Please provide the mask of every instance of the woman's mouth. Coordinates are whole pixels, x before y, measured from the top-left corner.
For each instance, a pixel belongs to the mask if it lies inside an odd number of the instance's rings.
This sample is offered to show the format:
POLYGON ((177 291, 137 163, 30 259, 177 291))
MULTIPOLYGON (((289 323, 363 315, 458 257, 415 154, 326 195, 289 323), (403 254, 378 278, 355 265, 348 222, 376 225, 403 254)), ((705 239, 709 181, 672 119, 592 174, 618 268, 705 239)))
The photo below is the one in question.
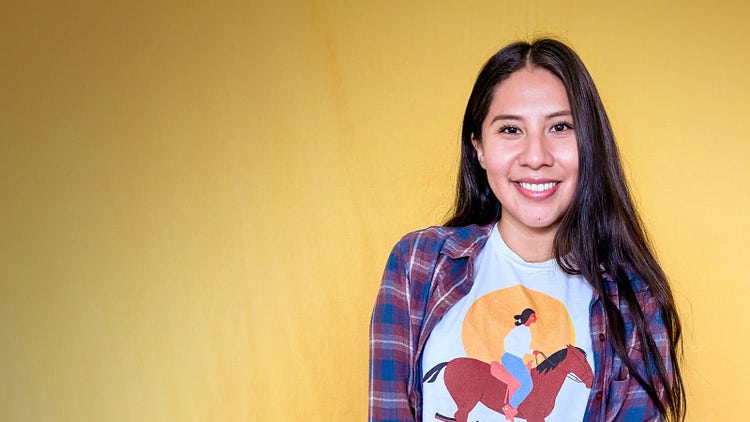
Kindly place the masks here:
POLYGON ((559 188, 560 182, 556 181, 532 182, 524 181, 516 181, 514 184, 522 195, 530 199, 537 200, 544 200, 552 196, 557 190, 559 188))
POLYGON ((529 190, 535 192, 542 192, 554 188, 559 182, 536 183, 518 182, 519 185, 524 189, 529 190))

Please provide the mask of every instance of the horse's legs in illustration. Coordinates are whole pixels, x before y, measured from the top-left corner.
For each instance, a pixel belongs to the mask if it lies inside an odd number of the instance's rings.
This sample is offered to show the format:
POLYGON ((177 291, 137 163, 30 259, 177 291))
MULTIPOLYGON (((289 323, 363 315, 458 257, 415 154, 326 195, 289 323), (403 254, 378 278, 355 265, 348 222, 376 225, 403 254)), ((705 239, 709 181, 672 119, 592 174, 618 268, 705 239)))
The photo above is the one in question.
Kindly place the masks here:
POLYGON ((435 415, 435 419, 440 421, 447 422, 455 422, 456 420, 455 418, 449 417, 439 414, 441 413, 436 413, 435 415))
POLYGON ((474 405, 470 406, 460 406, 454 415, 453 418, 447 417, 438 413, 435 414, 435 418, 440 421, 447 422, 468 422, 468 417, 471 410, 473 409, 474 405))
POLYGON ((477 396, 471 397, 473 398, 467 397, 465 399, 456 401, 457 409, 454 416, 456 422, 468 422, 469 413, 475 408, 479 401, 479 397, 477 396))
POLYGON ((459 407, 457 411, 454 416, 456 421, 457 422, 468 422, 468 417, 470 412, 473 408, 473 406, 471 407, 459 407))

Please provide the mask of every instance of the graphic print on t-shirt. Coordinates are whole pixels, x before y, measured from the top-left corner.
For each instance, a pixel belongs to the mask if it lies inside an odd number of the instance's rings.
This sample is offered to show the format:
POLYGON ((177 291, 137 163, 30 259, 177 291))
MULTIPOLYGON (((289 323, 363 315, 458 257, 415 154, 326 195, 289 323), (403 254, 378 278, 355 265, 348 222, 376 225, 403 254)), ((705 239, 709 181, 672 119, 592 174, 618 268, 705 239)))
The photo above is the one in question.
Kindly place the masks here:
POLYGON ((480 403, 487 408, 504 415, 505 420, 524 419, 528 421, 544 421, 554 408, 556 399, 566 379, 582 382, 590 389, 593 379, 593 371, 583 350, 571 345, 576 343, 575 328, 565 305, 560 301, 544 293, 519 285, 515 285, 488 293, 476 299, 466 313, 460 331, 466 357, 458 357, 426 369, 423 382, 432 384, 442 370, 445 387, 455 403, 458 411, 452 416, 435 413, 435 419, 446 421, 466 421, 470 412, 480 403))
POLYGON ((422 384, 422 422, 446 421, 471 422, 527 422, 531 421, 562 422, 579 421, 583 419, 591 392, 594 365, 590 321, 590 306, 593 296, 593 288, 582 276, 565 273, 554 259, 541 262, 526 262, 508 247, 496 226, 475 259, 471 279, 473 283, 469 292, 452 304, 430 331, 420 357, 420 372, 422 384))
MULTIPOLYGON (((576 344, 575 331, 570 317, 563 303, 556 299, 543 293, 518 285, 489 293, 477 299, 471 306, 464 319, 462 330, 462 340, 467 356, 488 362, 498 359, 505 352, 504 339, 516 326, 514 316, 527 308, 533 309, 536 315, 536 322, 529 326, 532 337, 531 348, 550 354, 570 344, 576 344)), ((526 361, 533 357, 528 356, 526 361)))

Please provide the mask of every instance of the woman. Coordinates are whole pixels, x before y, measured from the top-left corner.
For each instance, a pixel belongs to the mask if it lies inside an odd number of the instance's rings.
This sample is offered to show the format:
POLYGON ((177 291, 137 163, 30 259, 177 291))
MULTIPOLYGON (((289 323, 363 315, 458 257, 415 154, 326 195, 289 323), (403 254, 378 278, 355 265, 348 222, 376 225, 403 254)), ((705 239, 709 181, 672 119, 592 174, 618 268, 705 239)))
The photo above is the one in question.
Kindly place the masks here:
MULTIPOLYGON (((537 354, 535 350, 530 349, 532 338, 530 327, 536 320, 536 315, 532 308, 526 308, 519 315, 514 315, 515 327, 504 337, 504 347, 505 351, 501 358, 502 366, 514 379, 514 388, 509 388, 508 401, 501 409, 508 419, 516 415, 519 405, 529 394, 533 386, 533 381, 529 373, 529 364, 524 363, 523 356, 530 352, 537 354)), ((504 376, 492 374, 503 381, 504 376)), ((491 363, 491 374, 493 368, 491 363)))
MULTIPOLYGON (((549 420, 684 420, 685 396, 677 359, 681 330, 670 287, 651 250, 626 185, 610 124, 591 77, 575 52, 556 40, 542 39, 529 43, 511 43, 489 59, 480 72, 467 104, 462 130, 461 158, 454 211, 443 227, 434 227, 406 235, 395 247, 389 259, 374 309, 371 327, 370 382, 370 421, 468 420, 470 412, 492 412, 532 420, 531 413, 547 405, 524 405, 532 400, 542 400, 542 391, 532 392, 513 416, 502 411, 487 393, 473 399, 459 396, 478 385, 454 386, 452 380, 458 379, 448 362, 475 357, 478 379, 487 380, 478 351, 498 347, 478 324, 496 324, 489 318, 472 318, 479 311, 501 313, 506 306, 485 306, 488 300, 514 307, 531 305, 535 309, 560 302, 559 318, 545 317, 544 321, 568 321, 575 344, 595 370, 590 388, 567 381, 560 387, 562 396, 552 397, 549 420), (443 381, 431 369, 429 382, 422 368, 444 368, 443 381)), ((558 349, 559 340, 551 337, 560 330, 548 330, 548 343, 558 349)), ((557 363, 534 369, 540 377, 557 363)))

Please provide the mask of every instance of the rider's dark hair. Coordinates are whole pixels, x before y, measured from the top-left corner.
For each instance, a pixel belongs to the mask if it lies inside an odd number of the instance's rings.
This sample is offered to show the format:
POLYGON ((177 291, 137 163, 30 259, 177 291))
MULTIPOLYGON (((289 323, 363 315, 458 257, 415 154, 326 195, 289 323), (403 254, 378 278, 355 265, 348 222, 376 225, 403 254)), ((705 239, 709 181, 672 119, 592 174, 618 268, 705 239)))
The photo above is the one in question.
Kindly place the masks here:
POLYGON ((567 45, 553 39, 539 39, 531 43, 517 42, 506 46, 487 61, 476 80, 465 111, 461 139, 461 155, 455 204, 446 226, 483 225, 499 221, 502 207, 490 188, 485 170, 480 166, 471 136, 481 141, 482 127, 497 85, 522 68, 542 68, 556 75, 565 86, 570 104, 578 144, 579 166, 578 185, 571 203, 562 219, 554 240, 554 255, 563 271, 584 276, 601 297, 613 349, 656 405, 661 414, 673 420, 684 420, 686 398, 677 355, 681 347, 681 326, 671 290, 664 273, 654 256, 627 187, 613 133, 605 110, 591 77, 577 54, 567 45), (635 278, 641 280, 649 287, 659 309, 659 316, 666 327, 670 348, 668 357, 662 358, 633 287, 635 278), (641 344, 647 375, 641 377, 627 352, 625 323, 619 307, 611 298, 605 278, 614 281, 620 297, 632 314, 635 335, 641 344), (664 395, 656 389, 664 385, 664 395))
POLYGON ((523 310, 521 314, 515 315, 514 314, 515 323, 516 327, 526 323, 528 320, 535 312, 532 308, 527 308, 523 310))

